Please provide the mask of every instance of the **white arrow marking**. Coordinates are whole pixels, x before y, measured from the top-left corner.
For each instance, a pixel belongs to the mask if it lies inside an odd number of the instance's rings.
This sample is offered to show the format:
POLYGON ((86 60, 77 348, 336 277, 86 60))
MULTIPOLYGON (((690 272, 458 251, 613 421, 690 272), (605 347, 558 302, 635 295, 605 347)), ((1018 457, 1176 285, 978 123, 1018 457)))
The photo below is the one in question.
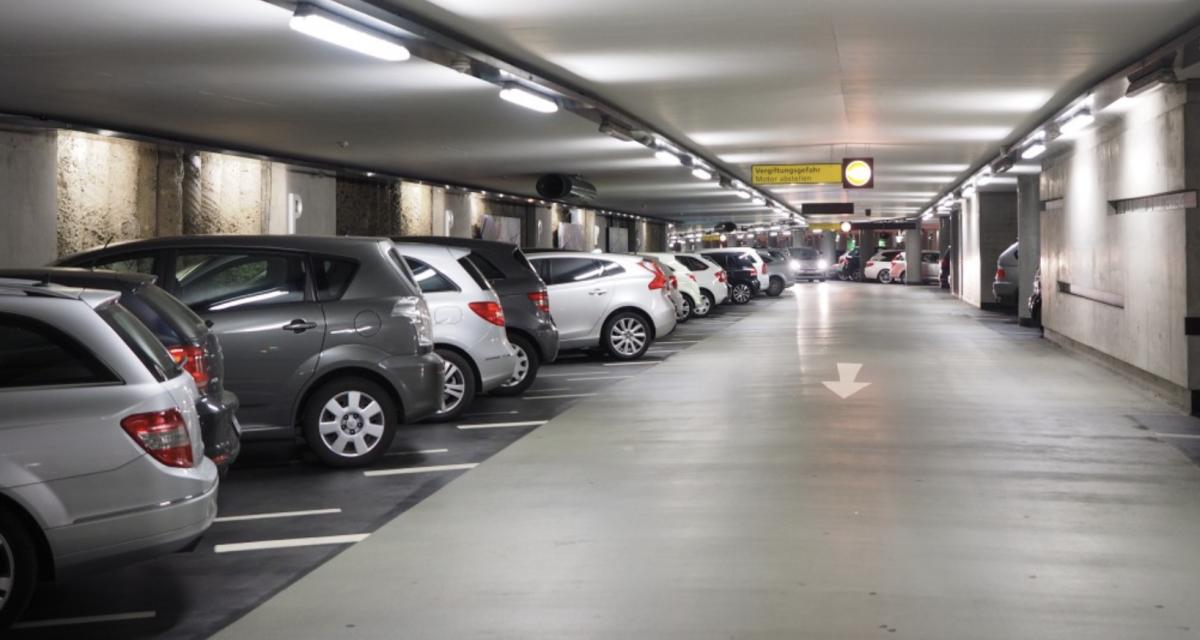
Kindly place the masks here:
POLYGON ((863 365, 856 363, 837 363, 840 381, 824 381, 823 384, 841 398, 846 399, 870 385, 870 383, 858 382, 854 382, 863 365))

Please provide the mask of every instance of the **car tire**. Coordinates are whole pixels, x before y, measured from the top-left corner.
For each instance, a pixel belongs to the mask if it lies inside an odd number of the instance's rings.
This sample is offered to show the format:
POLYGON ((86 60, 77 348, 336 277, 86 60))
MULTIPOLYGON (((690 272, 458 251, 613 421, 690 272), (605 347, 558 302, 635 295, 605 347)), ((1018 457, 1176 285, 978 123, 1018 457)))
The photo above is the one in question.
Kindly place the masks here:
POLYGON ((696 317, 704 318, 711 314, 712 310, 717 306, 714 295, 709 290, 702 290, 701 293, 705 304, 695 310, 696 317))
POLYGON ((447 349, 435 349, 436 353, 444 360, 444 383, 443 408, 434 415, 433 419, 439 421, 446 421, 458 418, 472 402, 477 392, 474 369, 470 362, 465 357, 454 351, 447 349))
POLYGON ((503 385, 491 391, 491 395, 508 397, 522 394, 535 382, 540 365, 540 356, 534 343, 522 335, 513 333, 508 335, 508 339, 516 351, 518 363, 513 377, 503 385))
POLYGON ((739 305, 744 305, 749 303, 752 299, 754 295, 753 289, 749 284, 743 283, 739 283, 732 286, 730 297, 734 304, 739 305))
POLYGON ((366 466, 376 461, 386 453, 395 435, 400 416, 399 411, 390 393, 381 386, 368 379, 356 376, 346 376, 325 383, 309 397, 302 419, 302 429, 307 445, 322 462, 330 466, 344 468, 366 466))
POLYGON ((879 283, 884 284, 889 284, 892 280, 891 275, 889 270, 881 270, 877 275, 876 279, 879 283))
POLYGON ((8 628, 19 619, 30 601, 37 583, 39 572, 37 552, 29 532, 23 522, 4 508, 0 506, 0 584, 7 581, 8 587, 0 587, 0 632, 8 628))
POLYGON ((901 272, 898 278, 894 279, 893 282, 897 284, 904 284, 906 281, 906 272, 901 272))
POLYGON ((648 349, 651 343, 651 329, 647 320, 639 314, 629 311, 622 311, 612 316, 604 323, 601 336, 602 347, 614 359, 627 361, 640 359, 648 349))
POLYGON ((770 297, 777 297, 781 295, 785 289, 785 285, 782 279, 776 278, 770 279, 768 287, 765 293, 770 297))
POLYGON ((683 302, 682 312, 676 312, 676 319, 677 323, 685 323, 690 320, 694 313, 695 305, 689 295, 681 294, 683 302))

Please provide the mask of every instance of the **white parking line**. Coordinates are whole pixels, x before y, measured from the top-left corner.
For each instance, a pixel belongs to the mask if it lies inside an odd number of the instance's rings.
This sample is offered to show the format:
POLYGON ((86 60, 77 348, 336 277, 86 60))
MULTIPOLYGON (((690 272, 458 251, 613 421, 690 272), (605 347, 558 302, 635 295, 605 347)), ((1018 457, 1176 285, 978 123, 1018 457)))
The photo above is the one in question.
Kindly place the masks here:
POLYGON ((156 611, 143 611, 119 614, 102 615, 66 618, 35 620, 19 623, 11 627, 15 629, 28 629, 76 625, 151 619, 156 617, 156 611))
POLYGON ((1200 439, 1200 434, 1181 434, 1159 433, 1155 433, 1156 436, 1168 438, 1185 439, 1200 439))
POLYGON ((462 414, 465 416, 463 417, 479 416, 502 415, 514 415, 520 412, 516 410, 511 410, 509 411, 483 412, 462 414))
POLYGON ((478 466, 478 463, 464 463, 458 464, 442 465, 388 469, 365 471, 363 476, 370 477, 378 477, 398 475, 403 475, 462 470, 467 470, 478 466))
POLYGON ((568 378, 568 382, 584 381, 607 380, 614 380, 631 378, 635 376, 597 376, 593 377, 568 378))
POLYGON ((580 393, 578 394, 563 394, 539 396, 524 396, 523 400, 536 400, 559 399, 576 398, 589 397, 597 395, 596 393, 580 393))
POLYGON ((656 344, 692 344, 701 342, 701 340, 675 340, 671 341, 657 341, 656 344))
POLYGON ((559 388, 533 388, 529 390, 532 393, 544 393, 565 391, 569 391, 571 389, 568 387, 561 387, 559 388))
POLYGON ((342 535, 272 540, 215 545, 214 553, 226 553, 278 549, 349 544, 353 544, 364 540, 371 534, 351 534, 342 535))
POLYGON ((457 428, 461 430, 488 429, 495 428, 529 427, 534 426, 539 426, 545 424, 546 420, 538 421, 512 422, 483 424, 470 424, 458 425, 457 428))
POLYGON ((440 449, 430 449, 411 451, 407 451, 391 452, 384 455, 386 456, 394 456, 417 455, 439 454, 448 453, 449 449, 444 448, 440 449))
POLYGON ((654 348, 646 350, 646 353, 677 353, 682 351, 682 349, 663 349, 654 348))
POLYGON ((604 363, 603 367, 604 366, 646 366, 655 365, 659 363, 659 361, 636 361, 634 362, 624 362, 604 363))
POLYGON ((220 517, 214 519, 214 523, 222 523, 273 519, 338 514, 343 512, 340 508, 326 509, 280 512, 220 517))

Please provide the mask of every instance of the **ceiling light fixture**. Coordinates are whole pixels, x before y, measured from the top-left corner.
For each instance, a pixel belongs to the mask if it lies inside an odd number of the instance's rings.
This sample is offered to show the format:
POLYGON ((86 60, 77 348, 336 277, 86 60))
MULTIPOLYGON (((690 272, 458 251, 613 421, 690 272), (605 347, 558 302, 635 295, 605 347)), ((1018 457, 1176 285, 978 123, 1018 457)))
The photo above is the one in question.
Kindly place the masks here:
POLYGON ((760 196, 752 196, 752 203, 758 206, 763 206, 767 203, 764 198, 760 196))
POLYGON ((1047 149, 1044 143, 1039 141, 1032 144, 1023 151, 1021 155, 1022 159, 1029 160, 1035 159, 1041 156, 1047 149))
POLYGON ((1076 113, 1072 116, 1060 126, 1060 133, 1065 136, 1073 135, 1082 131, 1088 127, 1096 120, 1090 110, 1084 109, 1076 113))
POLYGON ((741 189, 738 189, 735 193, 739 199, 749 200, 752 196, 749 192, 741 189))
POLYGON ((557 103, 552 99, 513 83, 507 83, 500 92, 499 96, 506 101, 540 113, 548 114, 557 112, 559 108, 557 103))
POLYGON ((111 137, 116 135, 116 131, 105 129, 101 129, 96 132, 99 135, 107 137, 111 137))
POLYGON ((684 163, 683 159, 678 155, 671 151, 666 149, 659 149, 655 154, 655 158, 656 158, 666 164, 675 165, 683 165, 684 163))
POLYGON ((385 61, 397 62, 409 59, 410 53, 408 49, 385 35, 308 4, 300 4, 289 22, 289 27, 297 32, 385 61))
POLYGON ((709 170, 702 166, 697 165, 693 169, 691 174, 699 180, 708 181, 712 179, 713 175, 709 170))

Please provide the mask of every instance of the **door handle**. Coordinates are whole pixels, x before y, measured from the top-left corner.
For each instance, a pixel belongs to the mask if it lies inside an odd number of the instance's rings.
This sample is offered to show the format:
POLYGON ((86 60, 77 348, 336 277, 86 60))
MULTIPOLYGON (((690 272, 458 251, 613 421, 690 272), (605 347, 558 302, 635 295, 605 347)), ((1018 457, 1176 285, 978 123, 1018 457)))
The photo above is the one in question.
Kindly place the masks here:
POLYGON ((587 292, 591 295, 599 296, 606 295, 608 291, 605 289, 594 289, 587 292))
POLYGON ((302 319, 295 319, 288 324, 283 326, 282 329, 286 331, 290 331, 297 334, 316 328, 317 324, 313 322, 309 322, 302 319))

